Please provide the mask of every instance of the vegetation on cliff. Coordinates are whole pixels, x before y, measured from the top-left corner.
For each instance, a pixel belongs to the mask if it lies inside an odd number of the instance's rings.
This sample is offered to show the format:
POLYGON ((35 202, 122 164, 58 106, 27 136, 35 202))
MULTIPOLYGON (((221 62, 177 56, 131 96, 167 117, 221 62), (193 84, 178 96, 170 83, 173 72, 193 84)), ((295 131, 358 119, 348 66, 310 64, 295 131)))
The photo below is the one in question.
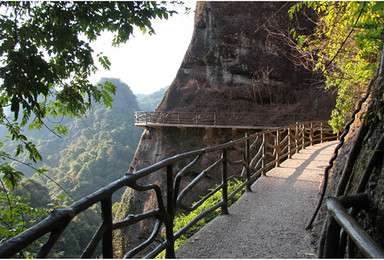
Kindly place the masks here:
MULTIPOLYGON (((370 201, 363 210, 354 208, 350 213, 358 218, 359 222, 380 246, 384 246, 383 232, 384 228, 382 221, 384 217, 383 197, 384 187, 383 153, 384 143, 383 126, 384 96, 383 69, 384 3, 380 2, 307 2, 298 4, 291 9, 291 13, 304 6, 311 8, 318 14, 318 19, 315 33, 309 37, 298 35, 292 30, 293 35, 298 41, 301 51, 303 64, 310 64, 313 69, 321 71, 325 78, 328 88, 335 88, 338 95, 336 107, 332 114, 331 122, 335 130, 342 131, 346 125, 346 131, 341 137, 341 149, 334 153, 338 154, 331 172, 329 185, 325 185, 322 195, 333 196, 343 196, 366 193, 370 201)), ((346 243, 344 235, 331 241, 327 234, 340 232, 332 219, 326 218, 326 210, 323 206, 315 226, 315 230, 318 234, 319 257, 327 257, 331 251, 333 256, 344 257, 365 257, 350 243, 346 243)), ((318 213, 316 209, 314 216, 318 213)))
POLYGON ((358 101, 366 91, 369 82, 374 75, 379 64, 383 41, 384 17, 383 3, 379 2, 326 2, 302 2, 292 7, 290 13, 292 19, 296 11, 305 7, 315 11, 318 17, 314 21, 316 25, 314 33, 310 35, 300 35, 293 30, 291 32, 294 38, 296 38, 301 55, 299 58, 300 63, 308 68, 321 72, 325 78, 326 84, 328 89, 333 89, 337 91, 337 99, 336 106, 332 113, 332 118, 330 122, 335 130, 342 131, 346 123, 349 119, 358 101))

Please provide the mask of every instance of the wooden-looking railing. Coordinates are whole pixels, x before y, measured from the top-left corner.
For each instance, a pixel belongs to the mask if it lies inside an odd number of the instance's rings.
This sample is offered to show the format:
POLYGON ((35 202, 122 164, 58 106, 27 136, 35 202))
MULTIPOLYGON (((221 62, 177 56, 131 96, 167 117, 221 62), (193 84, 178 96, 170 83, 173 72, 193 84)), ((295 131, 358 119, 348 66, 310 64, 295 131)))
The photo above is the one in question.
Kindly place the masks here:
POLYGON ((299 121, 307 121, 317 116, 310 114, 304 115, 302 114, 287 114, 283 115, 274 113, 270 113, 267 115, 264 113, 250 113, 246 114, 236 113, 211 113, 177 112, 173 111, 161 112, 149 112, 135 111, 135 125, 140 126, 168 126, 213 127, 229 127, 246 128, 250 129, 260 127, 284 126, 299 121))
POLYGON ((355 218, 356 213, 356 209, 367 209, 370 203, 367 193, 359 193, 354 195, 337 197, 331 197, 326 200, 327 209, 330 215, 328 222, 330 223, 333 218, 335 220, 333 224, 330 224, 326 237, 326 243, 324 251, 324 258, 345 258, 345 252, 347 236, 351 239, 348 244, 349 258, 355 258, 354 245, 363 253, 364 257, 384 259, 384 249, 379 244, 374 241, 358 222, 355 218), (344 232, 340 232, 342 228, 344 232), (350 208, 349 212, 346 210, 350 208))
POLYGON ((107 258, 113 258, 112 234, 113 230, 129 226, 144 220, 151 219, 155 222, 152 234, 141 244, 129 251, 124 257, 133 257, 146 248, 153 242, 164 227, 163 241, 152 251, 145 256, 151 259, 166 249, 166 258, 174 257, 174 242, 198 221, 208 214, 220 208, 223 215, 228 213, 228 201, 237 193, 244 189, 251 191, 251 185, 254 181, 273 167, 279 166, 280 162, 309 145, 335 139, 336 137, 327 123, 314 121, 295 124, 280 128, 254 134, 216 146, 179 154, 161 161, 153 165, 133 173, 128 173, 123 177, 66 208, 54 210, 47 218, 24 232, 0 245, 0 258, 10 258, 44 235, 49 234, 49 238, 44 243, 35 257, 41 258, 48 257, 51 250, 74 217, 97 203, 101 203, 101 222, 92 239, 82 253, 81 257, 88 258, 93 256, 96 246, 101 243, 102 247, 102 257, 107 258), (113 222, 112 207, 112 195, 122 187, 129 187, 138 191, 152 191, 157 197, 157 208, 136 215, 131 214, 122 220, 113 222), (204 201, 220 190, 222 191, 222 200, 210 208, 201 213, 177 232, 173 233, 173 222, 175 217, 181 209, 188 212, 197 209, 204 201), (186 205, 185 198, 196 195, 193 188, 214 173, 219 174, 221 180, 217 187, 205 194, 197 194, 200 200, 195 203, 186 205), (159 185, 151 183, 143 184, 141 179, 152 174, 163 175, 167 184, 159 185), (229 195, 227 190, 228 182, 237 173, 242 178, 242 184, 229 195), (197 174, 193 180, 187 182, 191 176, 191 172, 197 174))

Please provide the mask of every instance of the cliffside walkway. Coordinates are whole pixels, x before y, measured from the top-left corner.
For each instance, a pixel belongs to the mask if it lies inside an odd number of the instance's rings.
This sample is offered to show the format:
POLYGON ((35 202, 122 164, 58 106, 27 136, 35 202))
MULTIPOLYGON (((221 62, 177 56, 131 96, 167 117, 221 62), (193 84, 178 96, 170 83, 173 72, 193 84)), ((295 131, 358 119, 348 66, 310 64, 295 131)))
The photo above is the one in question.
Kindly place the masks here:
POLYGON ((247 192, 240 198, 238 202, 229 208, 229 215, 221 215, 213 220, 191 238, 175 252, 177 258, 311 258, 315 257, 310 241, 309 235, 305 228, 316 205, 318 192, 319 192, 325 168, 334 151, 337 141, 332 141, 308 147, 293 156, 277 167, 268 172, 266 177, 259 178, 252 186, 252 192, 247 192))
POLYGON ((291 124, 298 121, 305 121, 317 117, 312 114, 292 114, 270 113, 249 113, 245 114, 239 113, 201 113, 168 111, 166 112, 151 112, 135 111, 135 125, 141 127, 170 127, 217 128, 246 129, 270 129, 274 127, 282 127, 280 126, 291 124))
POLYGON ((20 234, 0 244, 0 258, 11 258, 26 248, 33 242, 39 240, 40 248, 35 257, 40 258, 50 257, 52 248, 57 244, 61 235, 77 215, 98 204, 101 209, 99 228, 95 232, 80 257, 85 258, 98 257, 97 246, 101 245, 103 258, 122 257, 119 251, 114 251, 113 231, 138 225, 141 220, 150 221, 154 224, 152 231, 146 240, 126 253, 125 258, 135 257, 150 246, 157 246, 145 256, 152 259, 165 250, 167 258, 182 257, 192 258, 277 257, 291 258, 309 256, 311 251, 308 243, 301 244, 305 239, 304 226, 313 209, 313 203, 318 192, 322 171, 330 156, 333 144, 328 142, 337 138, 328 124, 323 121, 307 121, 251 134, 246 133, 244 137, 221 144, 175 155, 133 173, 129 172, 116 181, 81 199, 68 207, 52 211, 48 217, 20 234), (113 221, 113 210, 112 196, 119 190, 125 187, 155 195, 154 209, 150 208, 136 214, 130 211, 124 219, 113 221), (201 219, 218 210, 224 214, 231 213, 213 221, 190 241, 195 247, 201 243, 207 245, 201 248, 181 249, 175 254, 174 242, 187 232, 201 219), (174 232, 174 220, 179 209, 192 213, 216 194, 220 194, 221 199, 200 213, 178 230, 174 232), (244 190, 251 191, 253 186, 253 192, 246 192, 237 204, 228 209, 229 200, 244 190), (200 193, 196 192, 198 185, 206 185, 207 178, 219 180, 200 193), (233 190, 228 189, 234 178, 238 181, 239 186, 233 190), (160 174, 164 183, 152 182, 160 174), (192 193, 199 201, 194 202, 188 200, 192 193), (157 236, 161 236, 165 239, 159 244, 157 236), (216 230, 209 227, 217 226, 216 230))

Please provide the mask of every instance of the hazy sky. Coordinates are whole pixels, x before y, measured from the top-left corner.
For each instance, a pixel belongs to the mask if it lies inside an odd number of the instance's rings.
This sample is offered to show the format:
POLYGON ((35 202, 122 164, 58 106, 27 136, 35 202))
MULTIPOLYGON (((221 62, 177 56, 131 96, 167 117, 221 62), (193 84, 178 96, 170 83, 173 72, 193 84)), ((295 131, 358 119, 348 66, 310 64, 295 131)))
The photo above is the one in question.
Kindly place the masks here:
MULTIPOLYGON (((95 75, 91 77, 91 82, 95 83, 102 77, 110 77, 119 78, 125 83, 129 85, 132 91, 136 94, 148 94, 156 91, 171 84, 176 75, 191 39, 193 31, 194 12, 196 3, 195 1, 185 1, 185 6, 193 8, 188 15, 181 8, 178 14, 176 14, 166 20, 155 19, 152 24, 157 34, 151 36, 148 34, 143 35, 139 29, 134 31, 134 36, 126 44, 122 44, 117 48, 111 46, 112 38, 111 34, 105 34, 95 42, 91 44, 96 53, 103 52, 103 55, 108 56, 112 64, 110 71, 103 70, 100 64, 99 70, 95 75)), ((172 5, 168 7, 171 9, 172 5)))

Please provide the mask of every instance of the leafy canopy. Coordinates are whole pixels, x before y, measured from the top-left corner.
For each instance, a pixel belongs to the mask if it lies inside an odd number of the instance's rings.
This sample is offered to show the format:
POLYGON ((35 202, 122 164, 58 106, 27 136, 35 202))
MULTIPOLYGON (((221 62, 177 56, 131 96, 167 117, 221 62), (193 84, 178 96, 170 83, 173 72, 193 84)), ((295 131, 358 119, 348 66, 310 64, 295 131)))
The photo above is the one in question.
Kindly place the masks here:
MULTIPOLYGON (((65 134, 67 130, 65 126, 60 124, 63 117, 85 117, 88 110, 92 109, 92 103, 102 103, 108 107, 112 106, 112 95, 116 93, 116 87, 108 81, 96 86, 89 82, 88 77, 97 71, 98 62, 107 70, 111 65, 107 57, 98 52, 95 61, 90 43, 98 38, 104 30, 114 33, 112 45, 116 46, 127 41, 132 36, 134 27, 138 27, 143 33, 154 34, 150 19, 159 18, 166 18, 176 12, 167 9, 165 2, 158 3, 153 1, 121 2, 105 2, 33 1, 5 1, 0 4, 0 125, 6 128, 9 134, 0 141, 0 185, 0 203, 3 213, 6 207, 10 213, 0 216, 5 228, 1 230, 1 237, 8 237, 7 231, 11 236, 15 226, 25 226, 21 219, 16 219, 13 213, 19 209, 25 211, 25 207, 10 192, 22 179, 23 173, 14 169, 10 164, 9 160, 20 162, 34 168, 31 163, 43 160, 35 146, 23 131, 24 127, 40 129, 45 126, 46 120, 57 119, 53 131, 57 134, 65 134), (2 150, 7 141, 17 142, 16 150, 13 155, 2 150), (23 153, 27 153, 30 162, 25 163, 17 159, 23 153)), ((45 169, 34 169, 40 174, 45 173, 45 169)))
MULTIPOLYGON (((9 138, 20 143, 17 149, 15 156, 25 151, 29 152, 31 161, 35 162, 42 159, 35 147, 22 132, 21 128, 27 124, 30 128, 40 128, 45 126, 44 119, 48 116, 55 118, 66 116, 77 117, 85 116, 86 111, 92 108, 92 102, 102 102, 107 106, 111 106, 113 100, 111 96, 116 90, 115 86, 108 82, 94 86, 89 82, 88 77, 98 69, 92 55, 94 52, 89 43, 97 39, 103 31, 109 31, 114 33, 114 38, 112 44, 116 46, 127 41, 132 34, 134 26, 139 27, 142 32, 154 33, 150 20, 156 18, 166 18, 176 12, 167 10, 163 3, 148 2, 27 2, 0 2, 0 81, 1 85, 0 100, 0 124, 6 126, 10 134, 9 138), (12 113, 12 119, 8 118, 5 113, 12 113)), ((110 64, 108 58, 99 53, 98 60, 103 67, 109 70, 110 64)), ((55 130, 58 134, 66 134, 66 127, 56 123, 55 130)), ((9 182, 14 185, 20 178, 15 171, 9 182)), ((10 154, 0 153, 2 157, 10 158, 10 154)), ((2 167, 3 172, 7 173, 10 169, 2 167)))
POLYGON ((317 15, 317 25, 313 34, 308 36, 298 35, 293 30, 291 33, 301 47, 301 51, 312 65, 313 70, 322 72, 325 77, 327 88, 335 88, 337 91, 337 96, 336 107, 332 113, 332 117, 330 122, 334 129, 341 131, 348 120, 357 102, 366 90, 369 81, 374 74, 379 64, 383 41, 384 17, 384 2, 328 1, 319 1, 317 2, 301 2, 293 6, 290 11, 291 18, 296 11, 305 7, 314 10, 317 15))

